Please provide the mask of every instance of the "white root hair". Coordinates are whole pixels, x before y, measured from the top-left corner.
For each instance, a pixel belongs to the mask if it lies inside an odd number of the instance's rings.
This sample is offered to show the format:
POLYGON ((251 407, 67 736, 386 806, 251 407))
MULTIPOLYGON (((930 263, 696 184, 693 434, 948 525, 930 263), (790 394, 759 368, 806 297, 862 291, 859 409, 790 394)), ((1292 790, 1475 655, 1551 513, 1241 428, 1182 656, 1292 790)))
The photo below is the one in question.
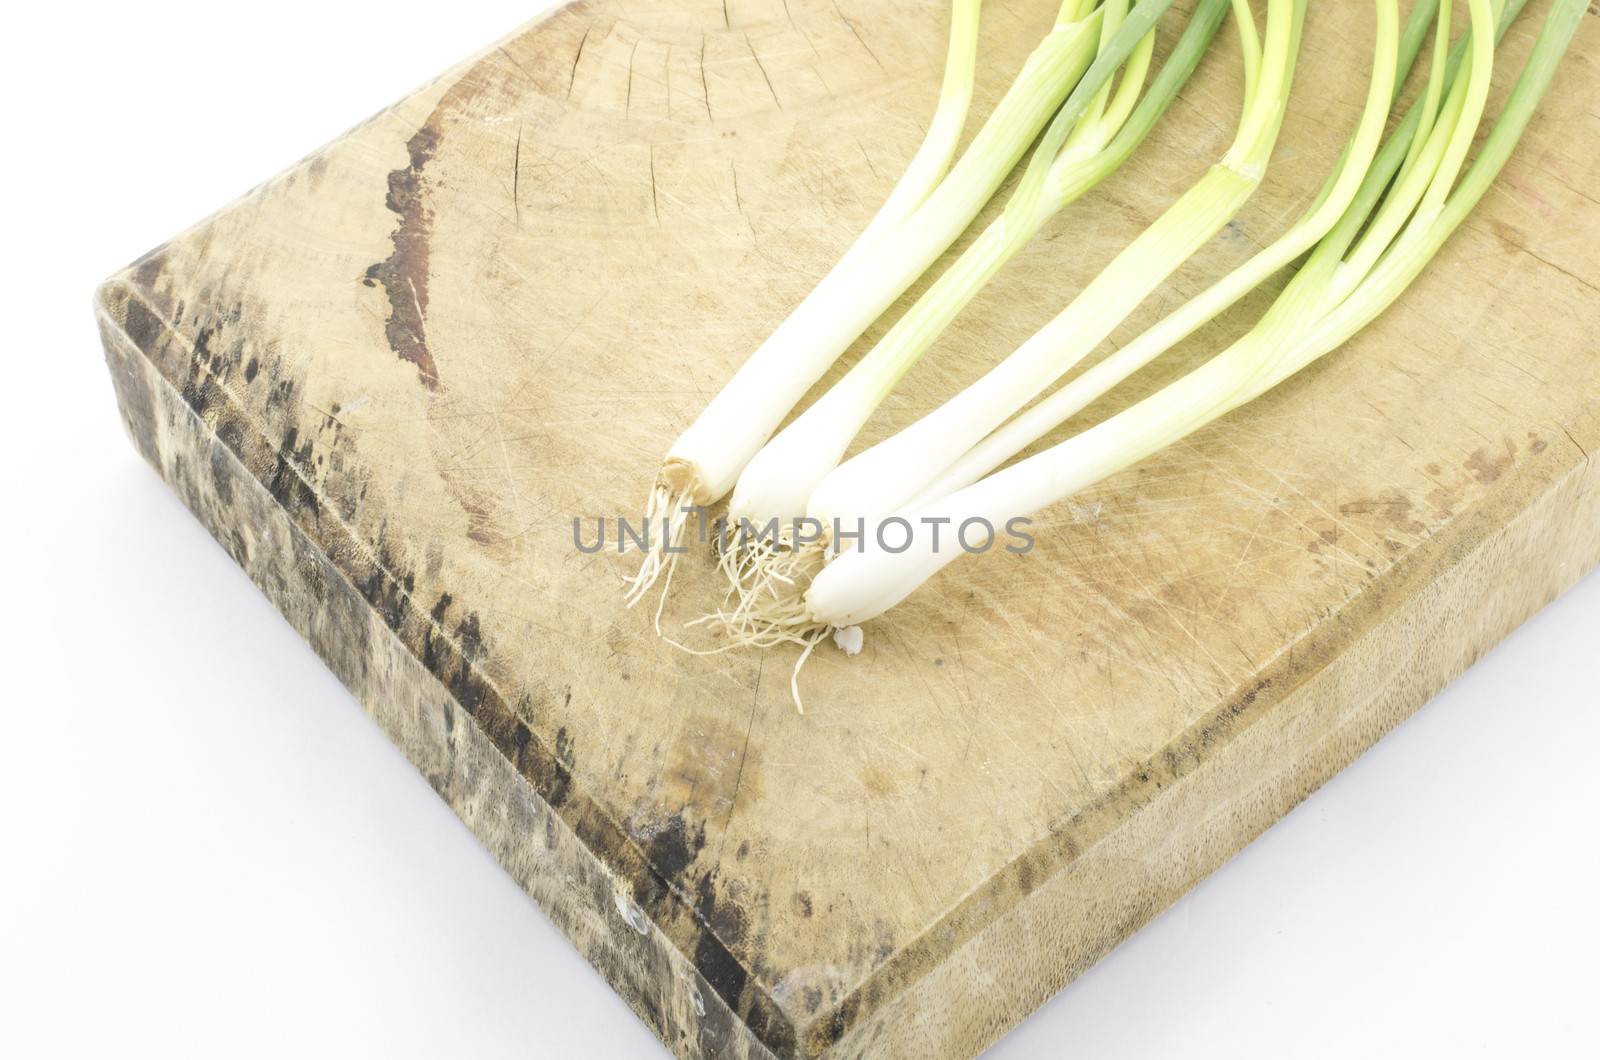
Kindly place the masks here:
POLYGON ((646 545, 639 569, 627 582, 625 601, 630 608, 638 604, 658 581, 665 577, 655 616, 655 628, 659 635, 661 615, 681 551, 682 540, 692 508, 689 490, 676 490, 659 482, 653 487, 645 511, 646 545), (652 533, 652 528, 659 525, 660 533, 652 533))

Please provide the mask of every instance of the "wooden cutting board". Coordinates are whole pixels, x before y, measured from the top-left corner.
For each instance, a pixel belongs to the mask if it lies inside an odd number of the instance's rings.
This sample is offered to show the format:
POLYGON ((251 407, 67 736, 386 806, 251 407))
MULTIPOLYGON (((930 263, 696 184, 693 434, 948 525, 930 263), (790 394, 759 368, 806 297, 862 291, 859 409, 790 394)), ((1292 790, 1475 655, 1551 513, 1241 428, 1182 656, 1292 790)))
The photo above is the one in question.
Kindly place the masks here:
MULTIPOLYGON (((1481 208, 1404 300, 1355 342, 1260 401, 1039 518, 1036 553, 962 559, 889 616, 870 624, 862 656, 819 650, 804 674, 808 714, 797 716, 788 697, 793 650, 694 657, 667 646, 619 598, 633 560, 576 551, 571 520, 638 513, 663 449, 862 227, 918 143, 939 83, 947 13, 943 0, 586 0, 512 35, 132 265, 103 287, 98 310, 121 411, 136 445, 485 844, 672 1050, 684 1056, 964 1057, 978 1052, 1326 780, 1600 558, 1600 251, 1600 17, 1586 22, 1521 150, 1481 208)), ((1237 49, 1227 28, 1181 99, 1124 171, 1060 218, 977 301, 892 399, 868 441, 929 410, 1045 321, 1226 147, 1240 100, 1237 49)), ((1268 183, 1241 216, 1114 337, 1120 343, 1284 229, 1332 164, 1364 96, 1372 29, 1369 4, 1314 3, 1292 111, 1268 183)), ((1052 16, 1054 0, 986 4, 977 114, 985 113, 1052 16)), ((1128 403, 1214 351, 1266 305, 1267 291, 1113 395, 1095 414, 1128 403)), ((708 561, 696 555, 679 571, 672 630, 715 597, 708 561)), ((1537 0, 1504 49, 1502 94, 1548 5, 1537 0)))

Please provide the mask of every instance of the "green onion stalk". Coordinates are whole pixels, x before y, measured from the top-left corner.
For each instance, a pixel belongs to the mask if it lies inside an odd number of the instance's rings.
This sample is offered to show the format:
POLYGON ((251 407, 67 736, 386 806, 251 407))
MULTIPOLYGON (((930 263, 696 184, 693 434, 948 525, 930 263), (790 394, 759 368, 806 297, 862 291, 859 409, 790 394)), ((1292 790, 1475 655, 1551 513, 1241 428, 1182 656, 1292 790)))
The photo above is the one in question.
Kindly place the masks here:
MULTIPOLYGON (((1497 5, 1491 0, 1470 0, 1471 34, 1460 77, 1436 94, 1425 94, 1411 133, 1423 142, 1405 141, 1389 155, 1391 181, 1378 171, 1254 328, 1216 357, 1150 397, 1075 436, 910 514, 914 518, 945 517, 959 522, 975 515, 1001 522, 1051 505, 1158 451, 1259 396, 1350 339, 1397 300, 1471 213, 1508 161, 1541 100, 1586 10, 1588 0, 1555 0, 1529 58, 1499 118, 1470 167, 1461 174, 1483 116, 1494 66, 1497 5)), ((919 540, 903 553, 858 549, 842 554, 815 577, 806 593, 806 621, 820 629, 850 626, 883 614, 961 553, 935 551, 919 540)))
MULTIPOLYGON (((823 279, 761 345, 670 448, 658 472, 645 509, 651 538, 626 596, 633 605, 672 567, 691 513, 727 495, 745 465, 809 389, 846 348, 913 283, 964 230, 1053 117, 1074 107, 1081 116, 1115 68, 1128 59, 1140 42, 1119 35, 1111 52, 1099 48, 1102 14, 1100 0, 1065 0, 1052 26, 959 159, 950 167, 969 106, 975 74, 978 0, 955 0, 948 63, 939 101, 925 141, 878 216, 823 279), (1120 51, 1111 70, 1095 64, 1097 57, 1109 61, 1120 51)), ((1173 0, 1140 0, 1127 23, 1159 16, 1173 0)))
MULTIPOLYGON (((950 464, 1092 352, 1156 288, 1228 223, 1261 185, 1286 112, 1306 10, 1306 0, 1269 0, 1259 60, 1254 73, 1247 62, 1245 109, 1233 143, 1224 156, 1094 278, 1064 310, 1003 361, 942 406, 895 435, 840 464, 822 480, 810 498, 806 515, 827 529, 869 525, 900 508, 950 464)), ((1395 72, 1395 48, 1388 48, 1386 65, 1374 72, 1388 85, 1395 72)), ((1379 8, 1393 8, 1395 0, 1379 0, 1379 8)))
POLYGON ((730 505, 730 519, 756 542, 725 549, 721 562, 730 584, 730 602, 714 617, 740 641, 767 623, 765 615, 792 607, 795 587, 822 565, 832 528, 892 511, 921 485, 1089 351, 1235 215, 1261 184, 1284 117, 1306 9, 1305 0, 1269 0, 1265 37, 1259 36, 1248 2, 1233 0, 1245 70, 1240 129, 1224 158, 1081 292, 1071 305, 1026 346, 945 407, 882 444, 839 466, 843 453, 874 410, 973 296, 1055 213, 1113 172, 1141 142, 1186 81, 1225 13, 1221 4, 1199 7, 1152 90, 1137 108, 1110 113, 1126 125, 1095 125, 1102 113, 1094 108, 1074 127, 1058 117, 1032 158, 1018 188, 999 217, 853 369, 763 449, 742 474, 730 505), (788 540, 772 527, 795 531, 788 540))

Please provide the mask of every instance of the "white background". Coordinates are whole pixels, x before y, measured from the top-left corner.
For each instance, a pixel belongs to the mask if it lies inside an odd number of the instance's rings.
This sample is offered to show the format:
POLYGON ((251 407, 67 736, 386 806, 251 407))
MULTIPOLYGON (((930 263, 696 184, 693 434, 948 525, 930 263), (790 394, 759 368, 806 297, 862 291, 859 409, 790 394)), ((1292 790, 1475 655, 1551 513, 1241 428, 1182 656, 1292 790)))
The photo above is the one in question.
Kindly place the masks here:
MULTIPOLYGON (((523 20, 534 8, 506 3, 209 3, 29 5, 6 14, 0 267, 6 343, 0 385, 4 686, 0 919, 0 1055, 103 1055, 664 1056, 652 1038, 492 861, 133 451, 122 435, 92 324, 89 298, 97 280, 523 20)), ((1600 891, 1597 675, 1600 581, 1592 578, 1533 620, 1421 713, 1007 1038, 992 1054, 1003 1059, 1086 1057, 1592 1056, 1600 891)))

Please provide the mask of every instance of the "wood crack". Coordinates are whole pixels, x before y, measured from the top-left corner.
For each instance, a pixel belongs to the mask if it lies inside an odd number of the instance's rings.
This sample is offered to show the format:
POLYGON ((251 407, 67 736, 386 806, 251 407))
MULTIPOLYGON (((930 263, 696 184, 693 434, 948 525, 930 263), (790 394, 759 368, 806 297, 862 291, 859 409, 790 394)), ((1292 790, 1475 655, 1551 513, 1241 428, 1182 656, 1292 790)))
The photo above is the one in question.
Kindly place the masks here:
POLYGON ((651 144, 648 149, 649 153, 649 167, 652 204, 652 211, 656 225, 659 226, 661 222, 659 211, 659 201, 657 187, 654 152, 654 148, 651 144))
POLYGON ((585 49, 586 44, 593 27, 592 24, 586 28, 575 55, 569 76, 569 83, 565 98, 570 100, 574 89, 577 70, 585 49))
POLYGON ((1580 444, 1568 428, 1562 425, 1561 429, 1563 433, 1572 444, 1580 453, 1586 462, 1590 460, 1590 455, 1583 445, 1580 444))
POLYGON ((835 2, 833 6, 840 19, 849 29, 863 49, 880 69, 887 69, 878 58, 873 50, 868 45, 854 22, 845 15, 835 2))
POLYGON ((520 225, 520 157, 524 126, 519 123, 514 155, 512 198, 515 215, 520 225))
POLYGON ((783 104, 776 91, 767 70, 755 50, 747 32, 744 38, 752 57, 761 73, 774 100, 779 110, 783 111, 783 104))

